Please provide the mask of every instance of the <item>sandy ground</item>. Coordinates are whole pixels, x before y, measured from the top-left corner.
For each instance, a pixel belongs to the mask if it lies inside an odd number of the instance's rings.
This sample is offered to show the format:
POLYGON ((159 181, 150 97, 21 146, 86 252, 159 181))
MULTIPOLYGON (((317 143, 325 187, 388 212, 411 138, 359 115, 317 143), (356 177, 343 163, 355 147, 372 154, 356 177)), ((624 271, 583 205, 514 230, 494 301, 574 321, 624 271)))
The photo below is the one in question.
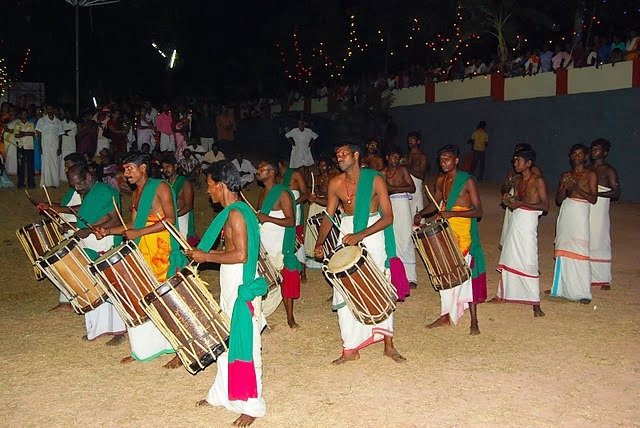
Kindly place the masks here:
MULTIPOLYGON (((611 291, 594 290, 594 301, 588 306, 543 298, 542 307, 548 316, 534 320, 530 307, 512 304, 482 304, 479 309, 481 336, 468 336, 468 313, 458 326, 427 331, 424 326, 439 314, 439 297, 429 285, 423 265, 419 270, 420 286, 396 312, 395 344, 408 361, 401 366, 382 356, 382 344, 376 344, 364 350, 359 361, 335 368, 329 364, 341 351, 336 315, 330 311, 330 290, 319 271, 311 271, 296 307, 300 331, 287 329, 282 306, 271 316, 272 331, 263 335, 264 385, 267 413, 255 426, 530 426, 629 426, 638 424, 640 387, 639 318, 640 293, 636 287, 640 272, 635 261, 640 204, 618 203, 612 207, 614 254, 614 283, 611 291)), ((195 408, 195 401, 204 398, 215 376, 215 365, 194 377, 183 369, 168 371, 162 368, 168 356, 146 364, 119 365, 119 359, 129 353, 128 343, 116 348, 105 347, 106 337, 84 343, 84 319, 76 314, 46 312, 57 303, 57 292, 48 280, 36 282, 27 259, 13 232, 38 218, 25 196, 17 190, 3 190, 0 215, 4 220, 0 236, 1 248, 0 317, 2 325, 2 374, 0 378, 0 426, 80 426, 89 424, 104 426, 226 426, 236 415, 220 408, 195 408)), ((487 260, 490 295, 494 295, 499 275, 494 271, 499 255, 497 245, 502 218, 494 185, 481 186, 485 212, 480 229, 487 260)), ((542 289, 549 288, 553 270, 553 236, 557 209, 540 221, 540 264, 542 289)), ((198 229, 201 233, 212 214, 201 189, 196 202, 198 229)), ((218 272, 210 269, 202 274, 217 296, 218 272)), ((65 189, 60 187, 52 193, 59 198, 65 189)))

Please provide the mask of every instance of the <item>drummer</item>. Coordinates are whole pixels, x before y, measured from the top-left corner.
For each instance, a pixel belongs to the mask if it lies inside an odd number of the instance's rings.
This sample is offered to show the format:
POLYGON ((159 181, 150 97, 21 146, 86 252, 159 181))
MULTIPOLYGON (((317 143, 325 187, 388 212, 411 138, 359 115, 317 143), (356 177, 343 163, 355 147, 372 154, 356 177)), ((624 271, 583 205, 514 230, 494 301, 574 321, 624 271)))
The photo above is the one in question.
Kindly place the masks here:
MULTIPOLYGON (((322 212, 327 205, 327 194, 328 184, 331 177, 330 172, 330 160, 322 158, 318 160, 319 175, 315 179, 315 187, 310 190, 308 200, 310 203, 308 214, 309 219, 315 215, 322 212)), ((309 258, 314 258, 315 239, 313 234, 309 232, 307 223, 304 238, 304 244, 306 256, 309 258)), ((308 260, 307 264, 312 263, 318 264, 313 260, 308 260)))
MULTIPOLYGON (((472 278, 454 288, 440 291, 441 305, 441 316, 427 327, 431 328, 448 325, 452 322, 457 324, 467 307, 470 309, 471 319, 470 335, 480 334, 476 312, 477 304, 485 301, 487 294, 484 253, 479 240, 477 221, 482 215, 483 211, 475 179, 468 173, 458 170, 459 154, 459 148, 454 145, 447 145, 439 149, 438 154, 439 165, 442 172, 437 178, 435 186, 435 200, 440 202, 439 217, 449 220, 449 224, 457 238, 459 247, 467 262, 472 268, 472 278)), ((435 211, 436 207, 431 202, 414 217, 416 223, 424 216, 435 211)))
POLYGON ((264 161, 259 164, 256 176, 258 181, 264 183, 264 189, 260 194, 258 204, 259 210, 257 214, 258 220, 261 224, 261 243, 276 268, 282 267, 281 271, 283 282, 281 289, 287 317, 287 322, 290 328, 298 328, 294 314, 294 300, 300 298, 300 277, 301 265, 295 254, 295 198, 291 190, 283 184, 277 184, 279 173, 278 163, 264 161), (282 256, 282 262, 277 261, 282 256))
POLYGON ((199 263, 220 263, 220 308, 231 320, 232 328, 230 334, 232 338, 229 350, 218 357, 216 378, 205 400, 198 401, 197 406, 205 405, 222 406, 231 411, 242 414, 233 422, 233 426, 250 426, 256 418, 265 416, 266 405, 262 395, 262 365, 260 328, 263 321, 259 317, 259 308, 251 305, 260 304, 261 299, 253 300, 267 292, 267 284, 263 278, 256 279, 260 243, 258 223, 252 210, 246 203, 239 201, 239 192, 241 188, 241 177, 236 168, 228 161, 221 161, 213 164, 206 170, 208 190, 212 202, 222 204, 224 210, 217 215, 204 235, 198 249, 187 251, 187 256, 192 260, 199 263), (225 249, 221 251, 210 250, 222 229, 224 229, 225 249), (244 345, 245 353, 234 349, 234 344, 239 342, 244 345), (240 370, 236 367, 238 363, 242 364, 240 370), (248 323, 242 324, 249 319, 248 323))
MULTIPOLYGON (((385 269, 385 263, 388 257, 385 246, 386 236, 385 229, 392 231, 393 214, 386 184, 384 178, 375 170, 360 167, 361 149, 354 145, 343 145, 336 149, 338 165, 342 172, 330 180, 327 195, 328 199, 327 214, 333 217, 340 202, 344 211, 340 227, 343 245, 355 245, 361 242, 365 244, 376 265, 382 273, 385 269)), ((359 359, 359 350, 375 342, 384 340, 384 354, 399 363, 406 360, 393 346, 393 314, 380 324, 366 325, 356 319, 346 304, 344 296, 334 289, 333 306, 337 312, 340 331, 343 344, 342 355, 331 363, 336 365, 359 359)), ((322 246, 332 226, 331 221, 325 217, 320 228, 314 252, 317 260, 324 257, 322 246)))
MULTIPOLYGON (((175 196, 167 182, 157 179, 149 178, 150 155, 142 152, 129 152, 123 157, 124 175, 128 183, 137 186, 132 195, 132 218, 130 224, 113 227, 98 227, 96 233, 99 238, 111 235, 122 235, 129 240, 134 240, 157 280, 162 283, 186 265, 187 261, 178 244, 170 235, 160 220, 164 220, 175 225, 177 214, 175 196)), ((144 362, 153 360, 162 355, 175 353, 170 344, 150 319, 140 325, 128 328, 131 350, 131 355, 122 359, 120 363, 128 363, 135 360, 144 362)), ((163 367, 171 369, 181 366, 181 360, 176 356, 163 367)))
POLYGON ((185 175, 178 173, 177 163, 173 152, 167 152, 163 154, 161 162, 163 175, 172 188, 177 197, 178 215, 177 223, 179 232, 191 241, 196 239, 194 209, 194 190, 193 185, 185 175))
MULTIPOLYGON (((90 259, 95 260, 103 253, 109 250, 113 245, 121 243, 121 238, 111 236, 98 240, 91 229, 96 227, 107 228, 118 226, 119 222, 114 206, 113 199, 120 205, 120 196, 117 190, 102 182, 97 182, 95 176, 86 165, 75 165, 66 170, 66 174, 69 185, 81 196, 81 203, 76 212, 82 219, 77 220, 78 229, 74 235, 81 240, 80 244, 90 259), (85 221, 91 223, 86 225, 85 221)), ((122 343, 125 337, 126 327, 113 305, 109 302, 105 302, 89 312, 85 313, 86 340, 92 340, 103 335, 110 335, 115 336, 107 342, 108 347, 122 343)), ((43 204, 44 209, 50 208, 59 213, 73 214, 70 208, 63 206, 50 206, 43 204)))

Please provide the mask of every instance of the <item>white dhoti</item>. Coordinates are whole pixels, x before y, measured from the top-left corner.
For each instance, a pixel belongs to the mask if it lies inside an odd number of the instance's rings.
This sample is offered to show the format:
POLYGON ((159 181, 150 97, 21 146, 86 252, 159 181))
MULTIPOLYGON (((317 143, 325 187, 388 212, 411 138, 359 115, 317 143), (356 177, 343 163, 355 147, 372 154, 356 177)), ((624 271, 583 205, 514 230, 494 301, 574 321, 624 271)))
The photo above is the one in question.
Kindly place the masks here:
POLYGON ((591 276, 589 258, 589 218, 590 204, 584 200, 567 198, 562 203, 557 220, 556 230, 555 251, 556 260, 551 295, 555 297, 562 297, 572 300, 586 299, 591 300, 591 276))
MULTIPOLYGON (((338 320, 344 351, 354 351, 365 347, 373 343, 383 340, 385 336, 393 337, 393 313, 383 322, 373 325, 367 325, 360 322, 356 319, 346 304, 344 297, 334 286, 332 306, 337 310, 338 320)), ((364 238, 363 243, 375 264, 381 272, 385 272, 385 266, 386 256, 384 235, 383 230, 374 234, 364 238)), ((340 242, 345 235, 353 232, 353 216, 343 216, 341 219, 340 232, 340 242)), ((377 212, 369 217, 368 226, 376 222, 381 217, 377 212)))
POLYGON ((6 159, 4 164, 6 173, 9 175, 17 175, 17 164, 18 166, 17 157, 17 148, 14 144, 6 143, 5 146, 6 155, 6 159))
MULTIPOLYGON (((423 180, 415 177, 412 174, 411 177, 414 183, 416 190, 413 194, 411 194, 412 197, 409 201, 410 205, 411 219, 413 222, 413 216, 424 208, 424 195, 423 180)), ((427 223, 426 222, 425 218, 421 219, 421 224, 427 223)))
MULTIPOLYGON (((260 227, 260 242, 267 254, 272 260, 281 257, 284 238, 285 228, 270 222, 265 222, 260 227)), ((282 210, 278 210, 276 211, 270 211, 269 216, 280 219, 285 217, 282 210)), ((273 265, 278 266, 283 263, 276 263, 273 265)))
POLYGON ((177 223, 178 229, 183 237, 188 237, 189 219, 189 212, 188 212, 183 215, 178 217, 178 221, 177 223))
POLYGON ((512 212, 511 218, 507 230, 497 270, 501 273, 501 277, 498 288, 497 296, 502 299, 511 302, 536 305, 540 305, 538 258, 538 247, 537 234, 538 218, 543 212, 518 208, 512 212))
POLYGON ((141 325, 127 328, 131 349, 131 356, 135 359, 143 362, 152 360, 164 354, 173 354, 175 351, 169 342, 150 319, 141 325))
MULTIPOLYGON (((509 223, 512 217, 512 211, 508 209, 504 209, 504 215, 501 233, 499 244, 500 248, 503 248, 505 239, 507 234, 509 223)), ((510 189, 509 194, 513 196, 515 192, 514 189, 510 189)))
POLYGON ((411 209, 411 194, 407 193, 390 194, 393 214, 393 229, 395 237, 397 255, 401 260, 404 266, 406 272, 407 278, 410 282, 417 282, 415 246, 412 238, 413 224, 413 217, 411 209))
MULTIPOLYGON (((472 281, 471 276, 467 281, 453 288, 439 291, 441 302, 441 316, 448 314, 450 319, 453 324, 457 324, 462 316, 464 315, 464 310, 469 308, 469 303, 473 303, 473 296, 472 281)), ((465 259, 468 265, 471 266, 472 258, 470 254, 466 254, 465 259)))
MULTIPOLYGON (((126 326, 115 308, 111 302, 108 301, 103 303, 95 309, 84 314, 88 341, 104 335, 114 335, 126 333, 126 326)), ((109 250, 113 245, 113 236, 108 236, 100 240, 97 239, 93 233, 81 241, 81 247, 90 249, 99 253, 103 253, 109 250)))
MULTIPOLYGON (((304 230, 302 221, 303 217, 303 207, 300 205, 295 203, 294 199, 295 220, 296 230, 296 236, 300 227, 304 230)), ((295 253, 296 257, 300 263, 305 264, 306 262, 305 246, 301 245, 299 249, 295 253)), ((300 193, 298 190, 292 190, 293 195, 296 200, 300 197, 300 193)))
MULTIPOLYGON (((611 258, 610 218, 609 214, 610 198, 598 197, 596 204, 590 207, 590 214, 589 218, 590 226, 589 253, 590 259, 591 281, 591 286, 609 286, 612 278, 611 271, 611 258)), ((599 185, 597 190, 600 192, 610 191, 612 189, 599 185)))
POLYGON ((57 187, 59 184, 59 157, 57 154, 58 144, 42 144, 42 154, 41 177, 40 185, 48 187, 57 187))
MULTIPOLYGON (((262 373, 261 342, 260 332, 262 327, 261 312, 255 305, 260 304, 261 298, 253 301, 255 310, 252 318, 253 330, 253 360, 256 374, 257 392, 257 398, 250 398, 246 401, 238 400, 229 400, 228 393, 228 350, 217 358, 217 371, 215 380, 207 395, 206 401, 210 404, 216 406, 222 406, 231 411, 254 417, 263 417, 266 412, 266 404, 262 396, 262 383, 261 379, 262 373)), ((243 282, 243 264, 226 265, 222 264, 220 268, 220 306, 223 312, 231 319, 234 305, 237 297, 238 288, 243 282)))
POLYGON ((175 145, 175 139, 174 135, 169 135, 162 133, 160 133, 160 150, 163 151, 174 151, 174 153, 176 148, 175 145))

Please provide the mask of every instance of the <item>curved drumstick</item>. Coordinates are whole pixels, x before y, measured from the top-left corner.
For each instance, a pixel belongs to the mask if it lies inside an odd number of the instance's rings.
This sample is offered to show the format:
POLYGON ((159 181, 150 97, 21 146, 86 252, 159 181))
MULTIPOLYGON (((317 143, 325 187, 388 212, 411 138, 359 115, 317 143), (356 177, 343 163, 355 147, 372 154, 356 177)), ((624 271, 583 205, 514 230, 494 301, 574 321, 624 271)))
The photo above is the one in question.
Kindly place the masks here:
POLYGON ((439 212, 441 211, 440 207, 431 193, 429 189, 428 185, 424 185, 427 194, 429 198, 433 203, 438 211, 439 212))
POLYGON ((52 205, 52 202, 46 186, 44 185, 42 185, 42 187, 43 189, 49 204, 50 205, 52 205))
POLYGON ((315 194, 315 177, 313 172, 311 172, 311 182, 312 180, 311 192, 309 193, 314 194, 315 194))
POLYGON ((257 214, 257 211, 252 205, 246 198, 242 192, 239 192, 240 196, 243 200, 243 201, 249 205, 254 212, 255 213, 257 214))
POLYGON ((116 198, 112 196, 112 200, 114 207, 115 210, 122 225, 123 226, 125 231, 129 229, 124 221, 117 204, 116 198))
POLYGON ((42 212, 53 221, 59 224, 60 226, 60 223, 56 220, 59 220, 66 224, 70 229, 74 231, 74 232, 78 230, 78 228, 74 226, 63 218, 59 213, 52 209, 47 209, 49 210, 43 210, 42 212))
POLYGON ((164 220, 164 218, 159 212, 155 212, 158 218, 165 228, 178 242, 183 249, 188 250, 193 250, 193 247, 184 238, 181 234, 179 230, 172 224, 164 220))

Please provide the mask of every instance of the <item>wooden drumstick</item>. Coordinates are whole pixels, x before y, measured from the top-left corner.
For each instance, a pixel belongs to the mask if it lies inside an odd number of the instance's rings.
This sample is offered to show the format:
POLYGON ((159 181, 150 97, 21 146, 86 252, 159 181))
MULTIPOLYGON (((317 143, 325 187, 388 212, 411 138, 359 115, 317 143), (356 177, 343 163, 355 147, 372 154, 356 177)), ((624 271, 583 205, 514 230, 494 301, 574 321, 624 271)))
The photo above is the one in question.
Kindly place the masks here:
POLYGON ((313 172, 311 172, 311 179, 312 183, 311 190, 311 194, 315 194, 315 177, 313 172))
POLYGON ((52 202, 46 186, 44 185, 42 185, 42 187, 43 189, 49 204, 50 205, 52 205, 52 202))
POLYGON ((78 228, 74 226, 63 218, 59 213, 52 209, 47 209, 49 210, 44 210, 43 213, 49 217, 52 221, 57 222, 56 219, 60 220, 67 225, 70 229, 74 231, 74 232, 78 230, 78 228), (49 211, 54 214, 53 215, 48 212, 49 211))
POLYGON ((71 206, 67 207, 76 218, 81 221, 85 223, 89 228, 93 229, 93 228, 89 222, 78 214, 71 206))
POLYGON ((193 250, 193 247, 184 238, 181 234, 179 230, 172 224, 164 220, 163 216, 159 212, 155 212, 158 218, 165 228, 178 242, 183 249, 189 250, 193 250))
POLYGON ((112 196, 112 200, 114 207, 114 208, 123 227, 125 231, 129 229, 124 221, 117 204, 116 198, 112 196))
POLYGON ((439 212, 441 211, 440 207, 432 195, 428 187, 428 185, 424 185, 425 188, 428 196, 429 198, 433 203, 438 211, 439 212))
POLYGON ((323 212, 325 215, 337 229, 340 229, 340 227, 335 221, 333 218, 333 216, 329 215, 327 211, 325 210, 323 210, 323 212))
POLYGON ((246 198, 242 192, 239 192, 240 195, 244 202, 248 204, 254 212, 255 213, 257 214, 257 211, 252 205, 246 198))
POLYGON ((35 206, 39 205, 38 204, 31 196, 28 190, 26 189, 24 189, 25 192, 30 202, 35 206))

